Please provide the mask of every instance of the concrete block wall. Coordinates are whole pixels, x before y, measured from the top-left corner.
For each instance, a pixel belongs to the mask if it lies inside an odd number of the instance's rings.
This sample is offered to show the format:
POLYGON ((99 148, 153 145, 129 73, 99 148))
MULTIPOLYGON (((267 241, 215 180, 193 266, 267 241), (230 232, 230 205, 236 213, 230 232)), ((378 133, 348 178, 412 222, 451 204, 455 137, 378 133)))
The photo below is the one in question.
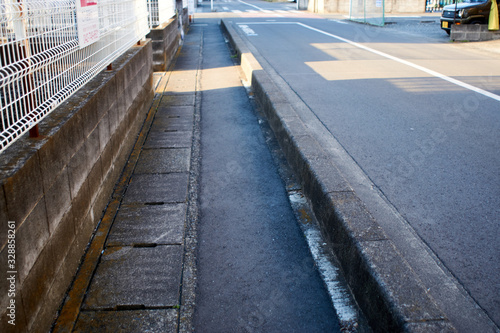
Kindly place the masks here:
POLYGON ((147 40, 129 50, 112 64, 113 70, 102 72, 67 101, 61 105, 39 124, 40 137, 35 139, 24 137, 16 142, 0 155, 0 266, 2 270, 0 274, 0 332, 48 332, 65 293, 72 280, 88 242, 108 202, 114 186, 122 170, 153 99, 152 42, 147 40), (15 326, 9 325, 6 310, 10 300, 8 293, 11 284, 6 280, 8 245, 7 231, 10 225, 15 225, 16 282, 15 287, 15 326))
POLYGON ((146 37, 152 40, 153 54, 153 71, 166 71, 168 66, 173 58, 180 43, 181 38, 180 27, 181 23, 186 34, 189 26, 189 20, 187 8, 179 7, 181 15, 178 17, 173 18, 159 26, 150 30, 150 32, 146 37), (180 22, 181 18, 182 22, 180 22))
POLYGON ((450 40, 455 41, 484 41, 495 40, 500 39, 500 31, 489 31, 487 23, 480 25, 452 25, 451 27, 450 40))
POLYGON ((152 40, 153 54, 153 67, 154 71, 166 71, 168 64, 170 63, 174 56, 181 37, 178 26, 179 22, 177 18, 173 18, 156 28, 151 29, 151 30, 147 37, 152 40))
MULTIPOLYGON (((385 0, 385 4, 384 8, 386 13, 421 13, 425 12, 425 0, 385 0)), ((350 0, 309 0, 308 10, 315 12, 324 13, 349 13, 350 7, 350 0)))
POLYGON ((426 0, 385 0, 385 12, 388 13, 425 13, 426 0))

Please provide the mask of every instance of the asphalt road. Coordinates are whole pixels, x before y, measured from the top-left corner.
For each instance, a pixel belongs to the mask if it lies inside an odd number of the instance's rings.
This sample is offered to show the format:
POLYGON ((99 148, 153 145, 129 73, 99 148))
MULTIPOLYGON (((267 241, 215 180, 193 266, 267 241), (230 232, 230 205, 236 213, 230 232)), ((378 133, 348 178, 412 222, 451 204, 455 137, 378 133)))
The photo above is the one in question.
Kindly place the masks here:
POLYGON ((295 218, 284 186, 260 128, 256 115, 239 77, 238 67, 234 65, 216 19, 197 20, 189 34, 199 34, 202 39, 203 62, 199 82, 201 94, 201 148, 200 217, 198 229, 198 264, 196 306, 194 324, 198 332, 340 332, 339 324, 329 295, 318 272, 304 237, 295 218))
MULTIPOLYGON (((432 19, 416 19, 416 25, 398 17, 398 23, 382 28, 366 26, 346 21, 342 16, 323 18, 293 11, 294 3, 271 3, 250 0, 216 2, 217 10, 234 14, 233 20, 241 28, 241 33, 286 83, 313 111, 342 147, 351 160, 340 166, 373 215, 387 224, 382 225, 388 234, 396 236, 400 233, 390 219, 403 219, 430 249, 437 262, 468 293, 496 324, 500 326, 500 184, 500 61, 498 57, 463 49, 449 43, 444 32, 426 34, 432 19), (381 199, 393 209, 390 217, 380 205, 381 199), (374 190, 379 197, 374 199, 374 190)), ((411 264, 419 265, 413 246, 400 241, 404 254, 411 264)), ((419 272, 425 282, 425 268, 419 272)), ((462 314, 455 313, 456 321, 462 314)))

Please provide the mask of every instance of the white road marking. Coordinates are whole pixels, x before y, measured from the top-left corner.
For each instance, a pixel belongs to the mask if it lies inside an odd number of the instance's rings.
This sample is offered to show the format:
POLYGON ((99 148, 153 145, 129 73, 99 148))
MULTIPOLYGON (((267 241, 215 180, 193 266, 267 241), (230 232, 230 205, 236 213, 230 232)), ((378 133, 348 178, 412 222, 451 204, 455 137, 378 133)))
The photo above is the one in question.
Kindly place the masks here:
POLYGON ((228 11, 229 11, 229 8, 227 7, 222 7, 223 10, 228 11))
POLYGON ((256 25, 263 24, 295 24, 305 28, 333 38, 369 52, 400 63, 416 69, 443 80, 469 90, 490 98, 500 102, 500 95, 495 94, 456 79, 452 78, 440 73, 422 66, 415 64, 411 62, 388 54, 371 48, 345 38, 324 31, 299 22, 249 22, 243 24, 252 24, 256 25))
POLYGON ((260 11, 262 11, 262 8, 259 7, 245 2, 241 0, 237 0, 241 3, 254 8, 260 11))
MULTIPOLYGON (((248 6, 252 7, 256 9, 260 12, 266 13, 275 14, 275 16, 279 17, 283 17, 282 15, 276 14, 271 10, 267 10, 257 6, 253 5, 241 0, 237 0, 241 3, 248 6)), ((249 10, 248 12, 250 12, 249 10)))
POLYGON ((244 33, 248 36, 258 36, 253 29, 252 29, 247 25, 238 25, 244 33))
POLYGON ((238 10, 232 10, 233 13, 242 13, 242 11, 238 10))

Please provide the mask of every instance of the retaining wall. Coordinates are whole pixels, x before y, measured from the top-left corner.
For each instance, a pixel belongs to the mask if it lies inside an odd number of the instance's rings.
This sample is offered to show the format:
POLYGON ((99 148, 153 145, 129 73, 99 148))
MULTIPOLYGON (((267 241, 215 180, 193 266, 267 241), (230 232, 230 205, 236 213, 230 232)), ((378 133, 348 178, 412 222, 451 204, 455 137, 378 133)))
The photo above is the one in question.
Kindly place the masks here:
MULTIPOLYGON (((385 13, 424 13, 426 4, 425 0, 385 0, 385 4, 384 7, 385 13)), ((349 13, 350 7, 350 0, 309 0, 308 5, 308 10, 313 12, 326 13, 349 13)))
POLYGON ((181 37, 180 27, 181 22, 185 33, 187 33, 188 25, 189 25, 187 12, 187 8, 183 8, 181 12, 183 14, 178 17, 173 18, 161 25, 150 30, 152 31, 146 36, 152 40, 153 54, 153 71, 166 71, 168 66, 173 58, 180 43, 181 37))
POLYGON ((177 48, 173 46, 179 45, 180 36, 177 18, 174 18, 161 25, 150 30, 152 31, 146 36, 152 40, 153 54, 153 71, 166 71, 168 65, 174 56, 177 48))
POLYGON ((113 70, 102 72, 43 120, 39 125, 41 137, 35 139, 24 137, 16 142, 0 155, 0 268, 0 296, 0 332, 48 332, 64 295, 73 278, 88 242, 100 218, 129 154, 153 98, 152 44, 149 39, 139 45, 133 47, 112 64, 113 70), (6 310, 11 299, 8 293, 10 285, 6 279, 8 226, 15 226, 15 287, 15 326, 9 325, 6 310))
POLYGON ((495 40, 500 39, 500 31, 488 31, 488 24, 474 25, 457 25, 453 24, 451 27, 450 40, 455 41, 484 41, 495 40))

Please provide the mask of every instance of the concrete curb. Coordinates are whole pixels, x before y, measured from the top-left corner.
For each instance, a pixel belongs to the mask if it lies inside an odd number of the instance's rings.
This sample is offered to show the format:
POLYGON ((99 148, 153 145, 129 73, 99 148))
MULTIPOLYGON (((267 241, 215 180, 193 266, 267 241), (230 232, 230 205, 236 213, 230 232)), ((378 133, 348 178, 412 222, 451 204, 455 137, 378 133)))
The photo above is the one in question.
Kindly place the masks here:
POLYGON ((373 330, 377 332, 391 332, 395 331, 414 332, 455 332, 456 330, 425 289, 421 281, 369 212, 318 142, 314 139, 314 133, 298 116, 296 109, 308 106, 290 103, 280 89, 263 69, 244 41, 228 21, 222 20, 221 25, 241 60, 241 66, 244 77, 252 86, 256 100, 261 106, 290 165, 300 180, 304 191, 311 203, 324 235, 340 263, 355 298, 373 330))

